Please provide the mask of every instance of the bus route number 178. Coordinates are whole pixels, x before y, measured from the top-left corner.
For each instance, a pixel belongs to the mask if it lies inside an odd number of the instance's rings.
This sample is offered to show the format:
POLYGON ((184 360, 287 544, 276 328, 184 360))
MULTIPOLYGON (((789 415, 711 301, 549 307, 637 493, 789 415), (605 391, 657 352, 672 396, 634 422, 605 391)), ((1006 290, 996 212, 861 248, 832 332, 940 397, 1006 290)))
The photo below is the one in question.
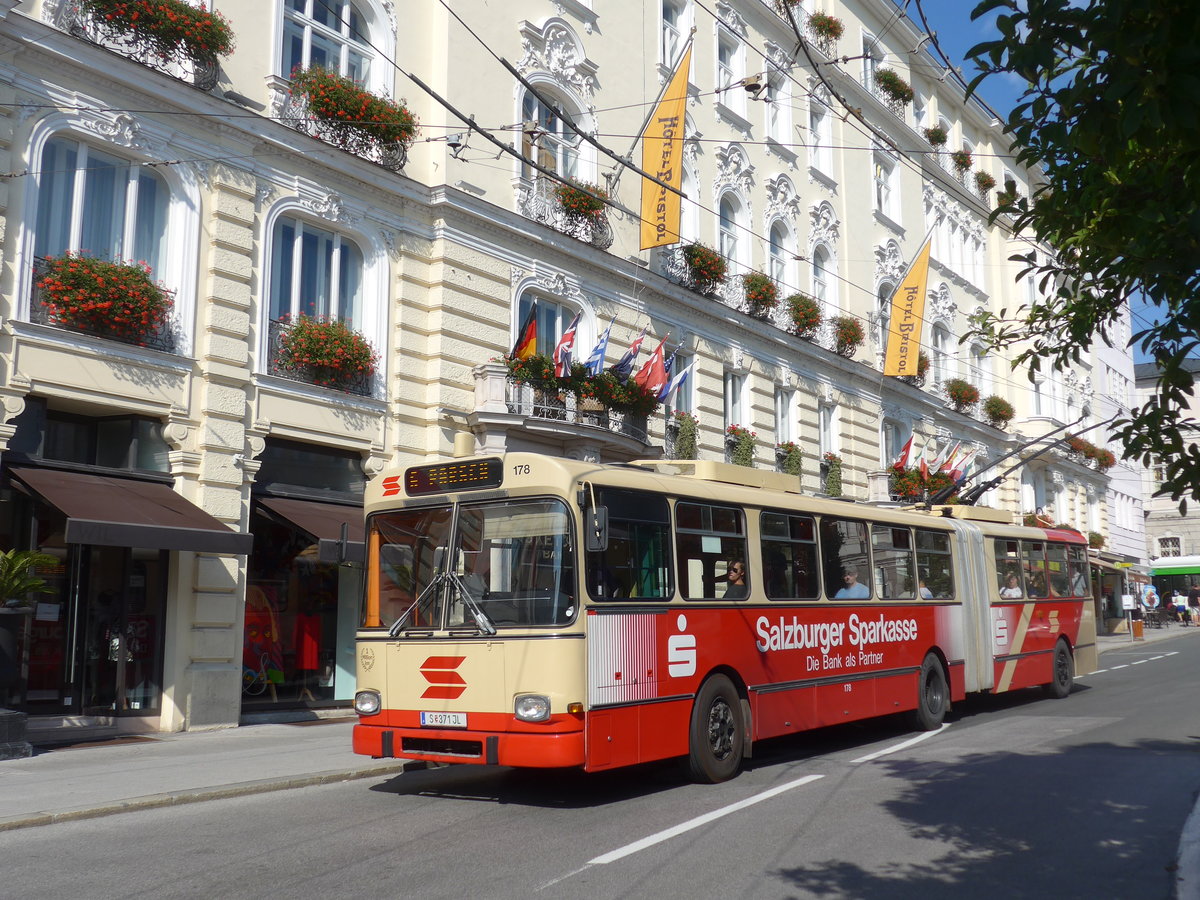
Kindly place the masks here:
POLYGON ((513 476, 529 475, 531 471, 531 466, 528 464, 519 464, 513 466, 513 476))

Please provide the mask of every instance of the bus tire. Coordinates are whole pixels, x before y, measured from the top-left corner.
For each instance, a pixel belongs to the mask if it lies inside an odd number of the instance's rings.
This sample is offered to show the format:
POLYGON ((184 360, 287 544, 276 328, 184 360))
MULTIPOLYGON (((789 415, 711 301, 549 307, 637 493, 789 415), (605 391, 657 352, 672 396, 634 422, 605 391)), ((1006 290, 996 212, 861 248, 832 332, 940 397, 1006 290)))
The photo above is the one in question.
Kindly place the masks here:
POLYGON ((946 712, 949 707, 949 693, 946 678, 939 659, 935 654, 929 653, 925 658, 919 671, 917 706, 910 714, 910 722, 916 730, 931 731, 940 728, 944 720, 946 712))
POLYGON ((1065 641, 1059 640, 1056 645, 1052 660, 1051 681, 1043 685, 1043 690, 1047 696, 1056 699, 1064 699, 1070 694, 1073 684, 1073 660, 1072 655, 1065 641))
POLYGON ((729 678, 717 673, 705 681, 694 702, 689 733, 689 772, 693 780, 703 783, 716 783, 728 780, 739 772, 743 756, 743 726, 741 705, 738 692, 729 678))

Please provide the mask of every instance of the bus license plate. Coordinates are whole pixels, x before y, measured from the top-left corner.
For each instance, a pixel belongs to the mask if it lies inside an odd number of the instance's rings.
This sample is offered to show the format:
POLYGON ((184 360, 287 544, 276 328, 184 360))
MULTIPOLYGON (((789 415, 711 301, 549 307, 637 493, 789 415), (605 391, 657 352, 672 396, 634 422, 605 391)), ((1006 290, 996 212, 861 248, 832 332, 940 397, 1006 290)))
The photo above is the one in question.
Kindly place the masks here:
POLYGON ((420 712, 421 727, 467 728, 467 714, 458 712, 420 712))

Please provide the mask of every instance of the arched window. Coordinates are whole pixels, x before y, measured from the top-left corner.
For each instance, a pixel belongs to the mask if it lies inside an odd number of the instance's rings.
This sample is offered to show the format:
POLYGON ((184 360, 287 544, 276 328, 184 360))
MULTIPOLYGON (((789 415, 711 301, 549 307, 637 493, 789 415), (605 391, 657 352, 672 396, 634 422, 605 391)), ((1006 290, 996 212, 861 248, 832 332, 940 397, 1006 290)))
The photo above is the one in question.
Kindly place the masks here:
POLYGON ((336 319, 357 330, 363 329, 363 255, 355 244, 341 235, 296 218, 281 216, 274 225, 271 245, 269 299, 269 314, 272 321, 303 315, 336 319))
POLYGON ((885 350, 889 332, 892 303, 892 296, 896 288, 891 282, 882 282, 877 289, 877 312, 878 330, 877 339, 880 350, 885 350))
POLYGON ((978 389, 982 398, 989 396, 992 392, 992 385, 991 370, 986 350, 981 343, 973 343, 970 347, 969 353, 970 363, 970 380, 978 389))
POLYGON ((937 383, 944 383, 952 376, 951 349, 951 336, 949 330, 944 324, 938 323, 932 328, 932 367, 934 379, 937 383))
POLYGON ((690 243, 699 239, 699 195, 698 191, 699 183, 693 170, 686 166, 683 170, 681 189, 687 199, 681 199, 681 215, 680 236, 683 243, 690 243))
POLYGON ((41 155, 34 248, 35 257, 44 258, 72 251, 116 262, 145 262, 157 278, 161 278, 171 235, 168 219, 170 192, 162 176, 153 170, 70 138, 57 136, 48 140, 41 155))
POLYGON ((720 199, 718 223, 718 251, 726 260, 729 277, 735 276, 740 273, 741 265, 740 249, 741 245, 740 237, 742 212, 741 203, 732 195, 727 193, 720 199))
POLYGON ((321 67, 352 79, 360 85, 365 85, 369 76, 372 54, 363 17, 356 5, 348 0, 286 0, 284 7, 284 41, 283 60, 285 77, 298 68, 321 67))
MULTIPOLYGON (((574 308, 534 294, 524 290, 519 297, 515 327, 520 329, 527 318, 531 309, 536 305, 536 314, 535 318, 537 331, 536 353, 540 355, 551 355, 562 335, 578 311, 574 308)), ((587 341, 581 329, 577 331, 573 352, 573 358, 581 363, 592 349, 590 344, 583 346, 587 341)), ((514 332, 514 343, 517 336, 514 332)))
POLYGON ((824 315, 834 307, 832 292, 829 281, 829 254, 825 247, 818 247, 813 251, 812 266, 812 295, 822 306, 824 315))
POLYGON ((793 242, 789 230, 783 222, 777 221, 772 224, 769 235, 768 258, 768 273, 784 295, 791 293, 795 284, 792 272, 793 264, 793 242))
MULTIPOLYGON (((522 103, 522 117, 525 124, 522 149, 525 156, 534 159, 542 166, 568 178, 580 178, 580 138, 563 123, 560 116, 575 121, 569 110, 557 102, 551 109, 536 98, 532 93, 526 92, 522 103)), ((538 173, 526 166, 525 177, 532 177, 538 173)))

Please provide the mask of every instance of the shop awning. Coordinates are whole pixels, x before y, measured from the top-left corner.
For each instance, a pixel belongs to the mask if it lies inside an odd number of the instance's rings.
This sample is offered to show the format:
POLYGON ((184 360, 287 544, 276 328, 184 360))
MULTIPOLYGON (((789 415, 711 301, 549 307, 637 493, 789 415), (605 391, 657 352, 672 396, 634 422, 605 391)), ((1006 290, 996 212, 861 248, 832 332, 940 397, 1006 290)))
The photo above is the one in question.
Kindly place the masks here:
POLYGON ((260 497, 257 502, 269 515, 307 534, 318 543, 318 561, 328 563, 365 561, 365 534, 364 513, 362 507, 279 497, 260 497), (344 533, 346 538, 344 552, 338 552, 344 533))
POLYGON ((70 543, 245 555, 250 552, 253 538, 251 534, 236 532, 190 502, 163 483, 50 469, 11 467, 7 471, 17 483, 67 517, 65 540, 70 543))

